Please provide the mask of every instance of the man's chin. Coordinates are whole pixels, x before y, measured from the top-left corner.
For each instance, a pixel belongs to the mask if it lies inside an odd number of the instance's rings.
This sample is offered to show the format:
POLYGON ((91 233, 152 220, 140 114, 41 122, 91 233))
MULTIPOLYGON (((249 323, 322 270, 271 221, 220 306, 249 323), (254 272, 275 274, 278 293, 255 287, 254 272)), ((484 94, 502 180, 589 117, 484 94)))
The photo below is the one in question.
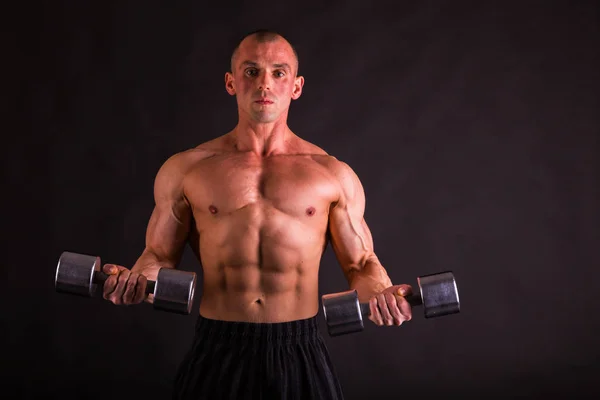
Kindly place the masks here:
POLYGON ((277 117, 277 115, 273 113, 253 113, 252 116, 253 120, 260 123, 270 123, 276 121, 277 117))

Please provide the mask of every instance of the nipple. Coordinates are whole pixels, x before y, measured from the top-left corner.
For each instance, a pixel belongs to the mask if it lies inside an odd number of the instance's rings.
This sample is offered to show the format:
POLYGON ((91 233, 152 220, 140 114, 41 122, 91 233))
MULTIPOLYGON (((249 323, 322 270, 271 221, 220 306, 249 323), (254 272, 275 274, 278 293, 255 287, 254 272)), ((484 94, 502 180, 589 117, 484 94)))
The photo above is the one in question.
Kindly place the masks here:
POLYGON ((209 206, 209 210, 212 214, 216 214, 218 211, 218 210, 215 206, 211 205, 209 206))
POLYGON ((314 215, 316 211, 314 207, 310 206, 312 207, 307 208, 306 213, 309 217, 310 216, 314 215))

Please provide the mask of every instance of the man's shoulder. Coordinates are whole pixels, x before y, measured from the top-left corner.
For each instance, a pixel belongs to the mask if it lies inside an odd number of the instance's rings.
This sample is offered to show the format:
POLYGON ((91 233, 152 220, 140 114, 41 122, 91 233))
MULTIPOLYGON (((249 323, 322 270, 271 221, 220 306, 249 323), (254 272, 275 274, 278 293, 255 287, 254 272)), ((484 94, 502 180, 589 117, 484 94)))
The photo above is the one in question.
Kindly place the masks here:
POLYGON ((307 141, 303 139, 299 139, 299 149, 298 153, 302 155, 310 157, 314 161, 320 164, 324 167, 329 170, 334 170, 341 167, 344 163, 337 158, 333 155, 328 153, 327 151, 315 144, 307 141))
POLYGON ((196 153, 196 156, 210 156, 228 151, 232 145, 230 135, 231 134, 227 133, 222 135, 206 141, 197 145, 193 148, 188 151, 192 153, 196 153))
POLYGON ((223 136, 222 136, 204 142, 199 144, 194 147, 188 148, 173 154, 166 160, 163 166, 169 168, 184 168, 196 163, 213 157, 224 152, 225 150, 223 140, 223 136))
POLYGON ((316 162, 320 164, 335 176, 342 179, 350 177, 354 178, 357 177, 355 172, 348 162, 342 160, 335 156, 330 154, 325 153, 323 154, 311 154, 311 158, 316 162))
POLYGON ((183 173, 193 165, 200 161, 208 159, 214 156, 216 153, 207 149, 199 148, 190 148, 173 154, 167 158, 161 166, 159 172, 166 172, 170 171, 183 173))

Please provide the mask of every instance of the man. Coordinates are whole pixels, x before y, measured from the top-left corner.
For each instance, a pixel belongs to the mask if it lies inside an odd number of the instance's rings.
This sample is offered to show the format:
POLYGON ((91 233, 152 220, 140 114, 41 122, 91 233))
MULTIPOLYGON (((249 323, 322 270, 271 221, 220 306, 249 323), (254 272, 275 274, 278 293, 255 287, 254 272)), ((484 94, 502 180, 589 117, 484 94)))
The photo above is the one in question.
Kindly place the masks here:
POLYGON ((401 295, 411 293, 410 285, 393 285, 374 252, 371 234, 364 219, 365 195, 358 177, 349 166, 293 133, 286 124, 290 103, 300 97, 305 79, 298 75, 298 58, 292 45, 278 33, 258 31, 245 36, 232 55, 231 71, 225 74, 225 90, 237 100, 239 121, 232 131, 189 150, 173 155, 159 168, 155 183, 155 207, 148 224, 145 249, 131 270, 115 265, 104 265, 104 271, 112 275, 104 285, 104 297, 115 304, 133 304, 153 300, 144 294, 147 279, 155 279, 158 268, 176 268, 187 242, 203 266, 203 285, 195 339, 176 376, 173 396, 177 399, 343 399, 342 391, 323 341, 317 329, 319 262, 329 241, 351 289, 356 289, 361 302, 369 302, 372 321, 378 325, 400 325, 411 318, 411 307, 401 295))

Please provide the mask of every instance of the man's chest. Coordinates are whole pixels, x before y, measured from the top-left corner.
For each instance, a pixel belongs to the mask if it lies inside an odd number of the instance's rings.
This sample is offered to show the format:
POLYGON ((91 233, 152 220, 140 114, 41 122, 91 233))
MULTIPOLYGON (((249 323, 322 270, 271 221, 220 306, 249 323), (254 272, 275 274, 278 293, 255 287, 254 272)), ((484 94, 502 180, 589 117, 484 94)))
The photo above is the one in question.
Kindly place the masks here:
POLYGON ((305 157, 276 157, 272 159, 256 160, 252 159, 212 160, 190 171, 185 181, 185 194, 196 211, 207 211, 215 214, 215 210, 220 214, 233 212, 249 206, 260 206, 264 209, 271 207, 288 214, 310 215, 327 212, 331 203, 336 201, 339 196, 339 186, 332 174, 323 166, 305 157))

